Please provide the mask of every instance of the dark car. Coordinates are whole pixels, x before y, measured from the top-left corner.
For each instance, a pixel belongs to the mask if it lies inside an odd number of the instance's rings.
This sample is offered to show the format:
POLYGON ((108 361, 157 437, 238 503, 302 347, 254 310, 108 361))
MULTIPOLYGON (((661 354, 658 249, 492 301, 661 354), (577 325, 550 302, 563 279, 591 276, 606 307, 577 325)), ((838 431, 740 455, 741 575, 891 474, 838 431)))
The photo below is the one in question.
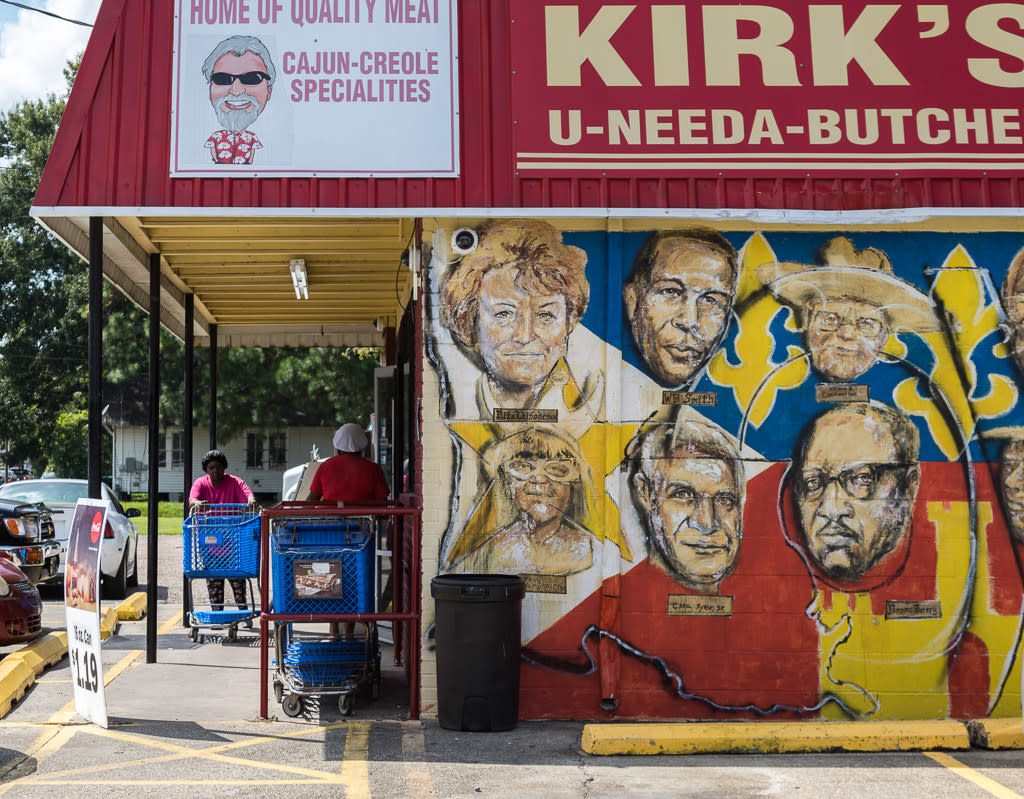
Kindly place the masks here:
POLYGON ((13 467, 8 470, 7 475, 7 482, 30 479, 32 475, 31 471, 22 467, 13 467))
POLYGON ((0 553, 0 647, 31 640, 38 636, 42 630, 41 619, 41 602, 38 590, 12 561, 0 553))
POLYGON ((46 507, 18 500, 0 499, 0 554, 6 553, 17 567, 23 571, 33 585, 46 581, 59 582, 60 562, 60 544, 55 538, 55 530, 52 516, 46 507))

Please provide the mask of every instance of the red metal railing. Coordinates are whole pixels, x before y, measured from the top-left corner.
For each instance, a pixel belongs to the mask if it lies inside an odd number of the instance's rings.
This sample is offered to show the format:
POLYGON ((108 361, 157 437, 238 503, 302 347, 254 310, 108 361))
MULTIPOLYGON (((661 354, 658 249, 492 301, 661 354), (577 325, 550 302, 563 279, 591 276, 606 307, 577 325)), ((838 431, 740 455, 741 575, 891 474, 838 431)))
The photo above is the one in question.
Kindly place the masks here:
POLYGON ((421 594, 420 509, 401 503, 389 501, 339 507, 338 503, 310 502, 284 502, 261 511, 260 595, 260 652, 261 664, 260 687, 260 719, 268 719, 269 681, 269 631, 271 622, 305 622, 392 621, 394 628, 395 664, 404 661, 409 687, 410 718, 419 718, 419 683, 421 616, 421 594), (270 594, 270 528, 272 519, 312 517, 329 517, 360 516, 385 517, 393 520, 392 548, 393 590, 392 612, 349 614, 282 614, 273 612, 270 594))

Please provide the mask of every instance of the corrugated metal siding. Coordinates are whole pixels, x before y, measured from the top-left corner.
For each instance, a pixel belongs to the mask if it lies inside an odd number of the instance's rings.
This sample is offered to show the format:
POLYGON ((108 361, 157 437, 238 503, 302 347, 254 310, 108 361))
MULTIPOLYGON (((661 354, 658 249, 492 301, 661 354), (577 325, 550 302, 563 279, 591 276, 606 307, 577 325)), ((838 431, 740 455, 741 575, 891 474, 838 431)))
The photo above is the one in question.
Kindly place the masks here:
POLYGON ((455 179, 237 179, 203 178, 170 180, 169 173, 173 0, 105 0, 36 200, 38 206, 414 208, 503 207, 572 208, 746 208, 816 210, 846 210, 912 207, 1014 207, 1020 205, 1020 178, 979 176, 946 178, 864 177, 764 178, 760 177, 624 178, 554 178, 518 177, 514 172, 509 72, 509 12, 506 0, 463 0, 459 9, 461 144, 462 177, 455 179))

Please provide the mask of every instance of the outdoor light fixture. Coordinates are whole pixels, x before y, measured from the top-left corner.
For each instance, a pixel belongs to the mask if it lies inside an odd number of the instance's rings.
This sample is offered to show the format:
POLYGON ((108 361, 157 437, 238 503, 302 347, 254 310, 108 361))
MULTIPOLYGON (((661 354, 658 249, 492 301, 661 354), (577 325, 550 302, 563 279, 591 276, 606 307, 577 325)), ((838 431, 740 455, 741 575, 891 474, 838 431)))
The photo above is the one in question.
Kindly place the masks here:
POLYGON ((296 299, 308 299, 308 278, 304 259, 292 259, 289 266, 292 281, 296 296, 296 299))

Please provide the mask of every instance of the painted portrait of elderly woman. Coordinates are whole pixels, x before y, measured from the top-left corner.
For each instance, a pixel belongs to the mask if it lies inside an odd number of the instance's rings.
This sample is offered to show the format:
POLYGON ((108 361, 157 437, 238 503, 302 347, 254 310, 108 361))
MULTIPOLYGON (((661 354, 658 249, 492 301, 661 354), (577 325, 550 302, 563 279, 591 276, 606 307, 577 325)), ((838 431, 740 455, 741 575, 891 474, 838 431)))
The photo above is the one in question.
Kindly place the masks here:
POLYGON ((593 485, 578 443, 564 431, 550 426, 531 426, 490 442, 482 453, 480 482, 482 494, 462 533, 445 557, 446 570, 461 572, 558 575, 571 575, 587 570, 594 564, 595 538, 586 525, 592 516, 593 485))
POLYGON ((462 353, 482 372, 476 384, 476 404, 481 418, 490 419, 494 408, 552 408, 560 411, 559 422, 582 410, 596 416, 603 401, 603 373, 596 369, 580 384, 566 361, 569 337, 586 310, 591 290, 585 275, 586 253, 580 248, 563 243, 560 231, 540 219, 491 222, 479 230, 477 246, 450 266, 441 284, 441 319, 462 353))

